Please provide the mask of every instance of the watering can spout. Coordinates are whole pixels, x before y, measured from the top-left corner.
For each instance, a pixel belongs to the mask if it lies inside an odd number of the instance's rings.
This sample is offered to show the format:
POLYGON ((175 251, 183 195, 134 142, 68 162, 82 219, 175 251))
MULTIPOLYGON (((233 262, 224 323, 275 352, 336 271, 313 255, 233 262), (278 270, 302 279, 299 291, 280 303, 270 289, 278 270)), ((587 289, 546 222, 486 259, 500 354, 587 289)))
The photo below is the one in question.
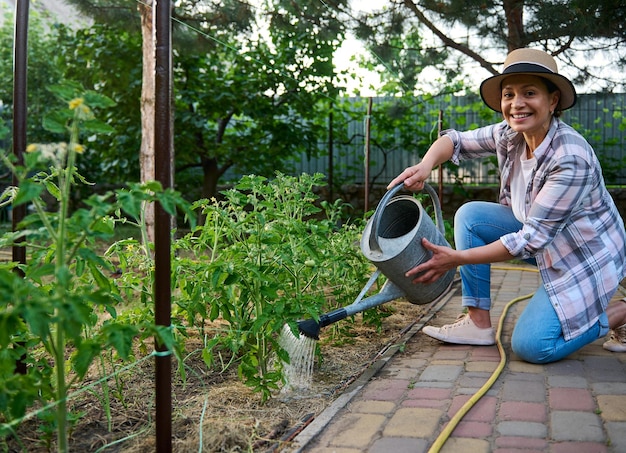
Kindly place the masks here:
POLYGON ((299 321, 298 326, 300 333, 315 340, 319 340, 319 333, 322 328, 346 318, 357 313, 377 306, 404 296, 403 291, 398 287, 388 280, 384 284, 379 293, 373 295, 366 298, 364 296, 376 281, 380 274, 380 270, 376 270, 372 275, 353 303, 345 307, 340 308, 320 316, 318 321, 311 319, 299 321))
POLYGON ((319 335, 321 328, 322 328, 346 318, 348 314, 345 308, 341 308, 325 314, 322 314, 317 322, 313 319, 304 320, 298 322, 298 326, 300 333, 312 339, 319 340, 319 335))

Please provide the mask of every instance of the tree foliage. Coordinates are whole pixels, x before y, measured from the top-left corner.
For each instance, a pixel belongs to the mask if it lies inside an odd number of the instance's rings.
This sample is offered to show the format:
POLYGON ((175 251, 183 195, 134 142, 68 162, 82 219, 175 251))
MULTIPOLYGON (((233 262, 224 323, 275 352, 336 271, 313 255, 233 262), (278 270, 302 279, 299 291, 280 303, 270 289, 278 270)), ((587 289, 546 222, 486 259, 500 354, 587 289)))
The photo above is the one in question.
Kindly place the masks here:
MULTIPOLYGON (((29 119, 27 133, 30 141, 49 141, 52 135, 41 127, 44 115, 49 109, 51 96, 46 87, 57 84, 63 79, 63 71, 58 59, 58 46, 56 42, 58 38, 58 29, 45 27, 38 13, 34 12, 30 15, 30 21, 28 61, 30 68, 27 75, 27 91, 28 115, 29 119)), ((7 16, 0 27, 0 116, 7 124, 11 123, 13 111, 13 49, 14 27, 12 18, 7 16)))
POLYGON ((593 83, 595 87, 608 91, 625 87, 621 75, 626 64, 626 50, 623 45, 626 37, 626 1, 556 0, 538 2, 519 0, 492 1, 488 0, 408 0, 398 1, 392 0, 379 10, 356 17, 358 36, 367 42, 378 58, 390 63, 398 62, 397 52, 414 53, 417 65, 409 59, 399 72, 414 71, 413 83, 417 83, 417 75, 424 66, 434 66, 448 79, 466 76, 478 66, 484 70, 486 75, 498 73, 505 54, 516 48, 531 47, 544 49, 561 60, 561 68, 566 67, 576 84, 593 83), (423 40, 424 36, 433 36, 427 45, 423 40), (416 36, 421 36, 422 40, 416 42, 416 36))
MULTIPOLYGON (((216 193, 218 181, 231 167, 236 174, 254 173, 268 176, 288 168, 286 160, 304 151, 311 155, 319 152, 317 143, 322 132, 318 115, 337 93, 332 55, 343 39, 344 27, 329 4, 298 5, 285 0, 269 0, 257 7, 247 2, 231 1, 212 3, 195 1, 179 2, 173 11, 175 134, 175 151, 178 183, 203 189, 195 195, 209 197, 216 193)), ((114 4, 108 2, 73 0, 85 13, 90 13, 98 23, 89 30, 79 30, 66 54, 67 77, 78 77, 85 86, 102 89, 118 103, 117 117, 109 119, 117 124, 119 143, 103 146, 102 153, 107 169, 118 172, 127 170, 128 177, 135 174, 136 168, 129 153, 137 152, 139 73, 141 54, 138 48, 138 16, 132 12, 133 2, 119 0, 114 4), (128 123, 122 124, 122 115, 128 123)))

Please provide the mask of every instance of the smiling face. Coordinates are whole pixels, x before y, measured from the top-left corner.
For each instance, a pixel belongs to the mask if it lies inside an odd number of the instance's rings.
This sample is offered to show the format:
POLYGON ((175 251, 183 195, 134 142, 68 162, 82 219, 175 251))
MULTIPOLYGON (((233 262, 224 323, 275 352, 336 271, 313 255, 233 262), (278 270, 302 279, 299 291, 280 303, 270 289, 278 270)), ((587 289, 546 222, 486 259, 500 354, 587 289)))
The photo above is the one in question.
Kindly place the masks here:
POLYGON ((553 112, 558 104, 560 94, 558 90, 550 93, 544 80, 538 76, 521 74, 508 77, 502 81, 501 110, 504 118, 514 131, 523 133, 527 143, 534 150, 545 137, 549 128, 553 112))

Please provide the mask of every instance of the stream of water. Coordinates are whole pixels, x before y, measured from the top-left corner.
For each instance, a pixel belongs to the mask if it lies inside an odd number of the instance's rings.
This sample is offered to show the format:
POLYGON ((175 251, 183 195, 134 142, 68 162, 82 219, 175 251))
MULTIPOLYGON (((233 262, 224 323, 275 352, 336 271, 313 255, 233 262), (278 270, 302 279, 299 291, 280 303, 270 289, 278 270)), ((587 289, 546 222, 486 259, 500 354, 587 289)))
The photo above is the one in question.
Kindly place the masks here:
POLYGON ((290 363, 284 363, 283 371, 286 381, 285 385, 282 390, 283 393, 297 391, 308 391, 312 383, 314 359, 316 344, 316 340, 308 337, 302 334, 295 336, 288 325, 284 325, 279 340, 280 345, 288 352, 290 359, 290 363))

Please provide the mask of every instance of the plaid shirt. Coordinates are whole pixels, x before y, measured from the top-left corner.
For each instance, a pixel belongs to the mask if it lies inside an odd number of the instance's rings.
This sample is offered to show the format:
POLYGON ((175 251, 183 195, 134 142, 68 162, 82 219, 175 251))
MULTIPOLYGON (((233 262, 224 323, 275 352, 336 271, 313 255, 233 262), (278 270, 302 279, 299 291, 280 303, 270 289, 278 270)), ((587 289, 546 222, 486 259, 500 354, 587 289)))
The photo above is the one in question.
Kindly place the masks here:
MULTIPOLYGON (((624 276, 624 264, 626 259, 624 222, 604 184, 601 168, 592 148, 580 134, 558 119, 553 119, 546 137, 534 153, 537 162, 525 196, 527 219, 521 230, 502 236, 501 241, 511 254, 520 259, 535 258, 547 293, 561 323, 565 339, 569 340, 585 332, 597 322, 624 276)), ((525 151, 526 145, 522 135, 512 130, 505 122, 465 132, 450 130, 442 132, 454 142, 453 162, 458 164, 460 160, 496 155, 500 174, 500 203, 511 207, 511 178, 513 165, 519 164, 519 154, 525 151)))

